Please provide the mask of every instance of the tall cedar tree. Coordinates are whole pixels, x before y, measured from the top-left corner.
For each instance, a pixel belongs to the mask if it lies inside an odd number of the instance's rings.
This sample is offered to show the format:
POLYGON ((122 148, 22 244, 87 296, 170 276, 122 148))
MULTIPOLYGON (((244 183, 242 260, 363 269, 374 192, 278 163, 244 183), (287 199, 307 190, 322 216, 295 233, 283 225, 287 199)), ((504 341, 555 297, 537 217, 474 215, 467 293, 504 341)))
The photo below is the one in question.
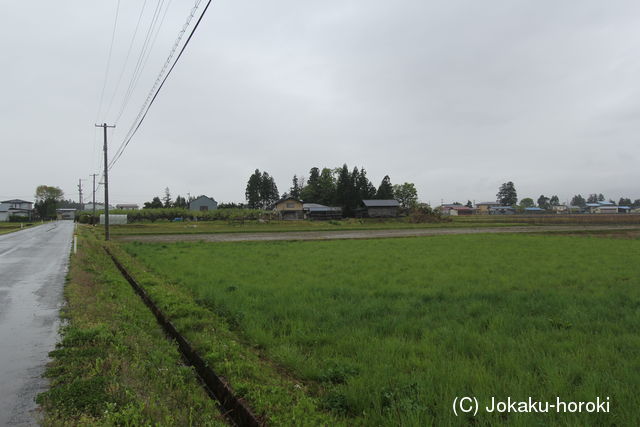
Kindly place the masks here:
POLYGON ((301 197, 305 202, 312 203, 319 203, 319 192, 320 194, 319 185, 319 181, 320 173, 318 167, 314 167, 310 169, 309 178, 307 183, 301 191, 301 197))
POLYGON ((289 195, 294 198, 296 199, 300 199, 301 188, 298 179, 297 175, 294 175, 292 181, 292 186, 290 189, 289 195))
POLYGON ((390 180, 390 178, 387 174, 383 179, 377 191, 376 195, 376 199, 387 200, 394 199, 393 187, 390 180))
POLYGON ((342 168, 339 169, 338 177, 336 183, 336 204, 341 207, 342 207, 344 216, 352 216, 355 207, 353 201, 354 197, 354 187, 351 173, 350 173, 346 164, 343 164, 342 168))
POLYGON ((167 186, 165 189, 165 194, 163 198, 162 199, 164 208, 168 208, 172 207, 172 200, 169 188, 167 186))
POLYGON ((247 204, 250 209, 257 209, 261 208, 261 200, 260 196, 261 180, 262 176, 258 168, 250 177, 247 184, 245 193, 245 197, 247 201, 247 204))
POLYGON ((265 170, 262 174, 260 185, 260 195, 261 205, 262 209, 269 209, 279 198, 279 193, 273 177, 271 177, 265 170))
POLYGON ((331 206, 336 203, 336 181, 333 173, 331 169, 327 168, 323 168, 318 179, 317 193, 317 197, 315 203, 331 206))
POLYGON ((517 197, 517 193, 513 182, 510 181, 502 184, 496 196, 498 201, 504 206, 512 206, 516 205, 518 200, 517 197))
POLYGON ((551 197, 549 202, 550 206, 558 206, 560 204, 559 199, 557 195, 555 195, 551 197))
POLYGON ((375 198, 376 190, 372 183, 368 179, 366 175, 366 170, 361 167, 360 172, 355 180, 356 191, 358 198, 358 205, 363 201, 361 200, 366 200, 375 198))

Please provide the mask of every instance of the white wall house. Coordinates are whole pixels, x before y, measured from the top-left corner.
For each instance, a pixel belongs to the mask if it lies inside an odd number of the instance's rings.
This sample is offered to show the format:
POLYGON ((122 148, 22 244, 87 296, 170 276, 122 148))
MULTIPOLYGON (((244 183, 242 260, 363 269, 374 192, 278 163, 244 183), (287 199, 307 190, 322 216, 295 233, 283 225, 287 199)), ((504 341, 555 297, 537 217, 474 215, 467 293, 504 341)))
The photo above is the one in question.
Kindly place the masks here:
POLYGON ((19 216, 23 217, 28 220, 32 217, 33 209, 33 203, 31 202, 19 199, 11 199, 13 200, 0 201, 0 221, 8 221, 11 216, 19 216))

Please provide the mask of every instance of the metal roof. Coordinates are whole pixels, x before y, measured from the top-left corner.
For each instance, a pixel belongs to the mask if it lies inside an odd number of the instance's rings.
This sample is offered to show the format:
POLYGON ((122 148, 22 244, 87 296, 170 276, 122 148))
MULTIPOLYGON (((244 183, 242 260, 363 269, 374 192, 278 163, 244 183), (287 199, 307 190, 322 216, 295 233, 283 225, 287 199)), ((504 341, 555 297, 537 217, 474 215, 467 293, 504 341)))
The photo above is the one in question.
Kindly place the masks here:
POLYGON ((399 202, 396 200, 390 199, 386 199, 388 200, 362 200, 363 204, 367 207, 399 207, 399 202))
POLYGON ((10 200, 2 201, 0 203, 30 203, 32 204, 33 202, 23 200, 19 199, 14 199, 10 200))
POLYGON ((528 207, 526 208, 525 209, 525 210, 534 211, 543 211, 544 209, 537 207, 528 207))

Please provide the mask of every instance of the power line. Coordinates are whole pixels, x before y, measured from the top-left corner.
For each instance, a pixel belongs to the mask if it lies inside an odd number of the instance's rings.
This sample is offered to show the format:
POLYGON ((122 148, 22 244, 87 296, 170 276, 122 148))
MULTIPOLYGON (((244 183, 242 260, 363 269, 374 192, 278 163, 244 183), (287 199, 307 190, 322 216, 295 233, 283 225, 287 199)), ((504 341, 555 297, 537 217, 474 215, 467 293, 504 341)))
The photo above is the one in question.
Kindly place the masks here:
POLYGON ((105 115, 108 115, 118 90, 127 65, 138 31, 141 21, 147 2, 147 0, 144 0, 142 7, 140 11, 135 29, 127 52, 123 66, 118 78, 115 89, 112 96, 110 101, 105 115))
POLYGON ((102 110, 102 106, 110 68, 112 53, 116 31, 118 19, 120 4, 120 0, 118 0, 116 10, 111 40, 107 62, 104 80, 100 98, 98 111, 96 115, 96 122, 99 117, 102 110))
POLYGON ((155 26, 158 20, 164 0, 160 0, 156 6, 144 39, 133 73, 126 92, 119 112, 115 121, 118 121, 123 113, 137 84, 137 82, 143 70, 142 66, 143 62, 143 59, 146 55, 147 50, 151 48, 149 43, 155 26))
POLYGON ((200 1, 197 1, 180 34, 173 48, 150 93, 140 111, 130 130, 109 165, 110 170, 120 157, 143 122, 160 91, 187 47, 195 32, 211 4, 212 0, 208 0, 206 5, 183 46, 173 63, 158 86, 158 83, 163 73, 166 68, 179 44, 181 38, 195 13, 200 1), (156 87, 155 92, 149 101, 151 95, 156 87))

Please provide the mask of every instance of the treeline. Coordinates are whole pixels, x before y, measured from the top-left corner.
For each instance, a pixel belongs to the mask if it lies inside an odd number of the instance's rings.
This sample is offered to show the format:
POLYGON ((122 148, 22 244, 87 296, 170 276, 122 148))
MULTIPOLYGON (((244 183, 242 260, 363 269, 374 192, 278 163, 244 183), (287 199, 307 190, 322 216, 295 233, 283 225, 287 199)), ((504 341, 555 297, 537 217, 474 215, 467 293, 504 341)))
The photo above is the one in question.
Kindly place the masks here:
MULTIPOLYGON (((401 185, 392 185, 390 178, 387 174, 377 188, 368 180, 366 169, 354 167, 351 171, 346 163, 341 167, 332 169, 314 167, 310 169, 308 177, 293 176, 291 188, 280 197, 292 197, 308 203, 315 203, 330 206, 342 207, 344 216, 352 216, 361 205, 363 200, 372 199, 397 199, 403 208, 409 208, 416 205, 418 196, 414 183, 405 183, 401 185)), ((248 181, 245 194, 248 207, 259 209, 268 209, 279 199, 277 186, 272 177, 266 172, 260 172, 257 168, 248 181)))
MULTIPOLYGON (((204 211, 193 211, 183 208, 149 208, 137 210, 109 210, 110 215, 121 214, 127 216, 129 222, 154 222, 158 220, 167 220, 171 221, 177 218, 194 221, 204 221, 225 220, 229 221, 242 220, 255 220, 269 218, 269 213, 260 210, 252 209, 233 209, 233 208, 204 211)), ((92 213, 87 211, 79 213, 78 218, 79 222, 84 223, 91 223, 92 213)))
MULTIPOLYGON (((605 197, 602 193, 591 193, 586 199, 580 194, 573 196, 570 204, 573 206, 585 207, 587 203, 595 203, 607 201, 605 197)), ((640 207, 640 198, 633 201, 629 198, 621 197, 618 201, 617 205, 622 206, 628 206, 634 208, 640 207)), ((610 198, 608 202, 615 204, 616 202, 610 198)))

